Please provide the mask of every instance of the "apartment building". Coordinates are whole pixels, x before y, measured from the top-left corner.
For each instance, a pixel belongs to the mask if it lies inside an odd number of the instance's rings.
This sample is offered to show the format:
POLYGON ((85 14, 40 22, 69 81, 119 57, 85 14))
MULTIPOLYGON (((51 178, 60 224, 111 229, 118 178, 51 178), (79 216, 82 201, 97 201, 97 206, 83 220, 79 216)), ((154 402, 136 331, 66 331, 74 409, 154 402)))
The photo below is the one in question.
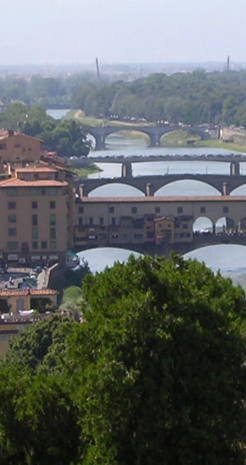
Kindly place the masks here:
POLYGON ((4 172, 4 167, 7 162, 12 164, 18 161, 24 160, 27 162, 34 162, 40 158, 42 140, 17 132, 10 130, 9 131, 1 130, 0 133, 0 173, 4 172))

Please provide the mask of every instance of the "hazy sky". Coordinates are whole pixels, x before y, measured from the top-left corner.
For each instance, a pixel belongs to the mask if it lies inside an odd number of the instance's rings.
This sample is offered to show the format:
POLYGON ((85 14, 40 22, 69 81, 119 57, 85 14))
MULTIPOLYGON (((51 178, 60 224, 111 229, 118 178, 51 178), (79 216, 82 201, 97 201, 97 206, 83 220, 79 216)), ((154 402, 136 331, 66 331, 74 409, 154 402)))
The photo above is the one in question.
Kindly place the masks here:
POLYGON ((101 63, 187 62, 225 61, 228 54, 232 61, 246 61, 246 29, 245 24, 246 0, 92 0, 0 0, 1 16, 0 41, 1 45, 0 64, 21 64, 26 63, 49 64, 81 64, 92 63, 97 56, 101 63))

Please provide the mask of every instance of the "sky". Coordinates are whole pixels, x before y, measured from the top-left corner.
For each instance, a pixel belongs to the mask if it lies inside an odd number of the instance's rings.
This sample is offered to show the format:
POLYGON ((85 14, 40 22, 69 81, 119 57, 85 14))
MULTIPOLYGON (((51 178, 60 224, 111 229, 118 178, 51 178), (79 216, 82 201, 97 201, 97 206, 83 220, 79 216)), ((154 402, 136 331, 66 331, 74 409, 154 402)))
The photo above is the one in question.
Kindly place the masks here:
POLYGON ((108 64, 123 63, 172 63, 225 62, 228 54, 232 62, 246 62, 246 54, 245 50, 246 36, 245 18, 246 14, 246 0, 229 1, 225 0, 0 0, 1 21, 0 36, 1 49, 0 64, 92 64, 97 56, 100 63, 108 64))

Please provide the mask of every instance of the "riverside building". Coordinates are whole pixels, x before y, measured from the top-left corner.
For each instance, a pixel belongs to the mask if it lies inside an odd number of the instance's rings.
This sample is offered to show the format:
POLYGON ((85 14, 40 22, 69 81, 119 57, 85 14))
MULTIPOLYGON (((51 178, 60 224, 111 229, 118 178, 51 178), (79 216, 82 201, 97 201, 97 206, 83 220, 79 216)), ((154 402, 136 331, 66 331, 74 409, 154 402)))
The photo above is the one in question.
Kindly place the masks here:
POLYGON ((67 251, 73 245, 73 227, 74 197, 72 181, 72 174, 63 161, 53 153, 41 153, 41 140, 21 134, 6 131, 0 137, 0 259, 11 264, 25 264, 32 265, 40 263, 64 263, 67 251))

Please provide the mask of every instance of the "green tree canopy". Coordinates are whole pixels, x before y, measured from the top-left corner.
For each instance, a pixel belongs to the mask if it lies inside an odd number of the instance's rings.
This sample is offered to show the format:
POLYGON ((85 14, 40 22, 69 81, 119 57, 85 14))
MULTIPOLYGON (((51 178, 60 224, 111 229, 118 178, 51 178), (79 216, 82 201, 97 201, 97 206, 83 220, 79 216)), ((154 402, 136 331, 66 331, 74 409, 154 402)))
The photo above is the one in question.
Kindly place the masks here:
POLYGON ((54 314, 34 324, 30 324, 25 330, 20 332, 17 336, 11 339, 9 348, 2 362, 2 366, 8 366, 17 367, 20 371, 25 369, 37 371, 43 371, 48 372, 61 370, 63 356, 65 356, 67 347, 66 344, 66 338, 72 327, 75 324, 73 320, 60 315, 54 314))
POLYGON ((169 261, 158 258, 145 257, 136 259, 132 256, 126 264, 118 264, 102 273, 87 277, 84 286, 86 305, 84 309, 86 323, 77 326, 69 346, 71 350, 69 368, 71 383, 81 388, 75 393, 81 408, 83 435, 91 438, 83 464, 107 463, 125 465, 150 465, 154 464, 173 465, 221 465, 227 463, 238 465, 245 463, 245 439, 246 351, 245 340, 246 306, 244 290, 234 287, 229 279, 224 279, 219 273, 215 275, 202 264, 176 257, 169 261))

